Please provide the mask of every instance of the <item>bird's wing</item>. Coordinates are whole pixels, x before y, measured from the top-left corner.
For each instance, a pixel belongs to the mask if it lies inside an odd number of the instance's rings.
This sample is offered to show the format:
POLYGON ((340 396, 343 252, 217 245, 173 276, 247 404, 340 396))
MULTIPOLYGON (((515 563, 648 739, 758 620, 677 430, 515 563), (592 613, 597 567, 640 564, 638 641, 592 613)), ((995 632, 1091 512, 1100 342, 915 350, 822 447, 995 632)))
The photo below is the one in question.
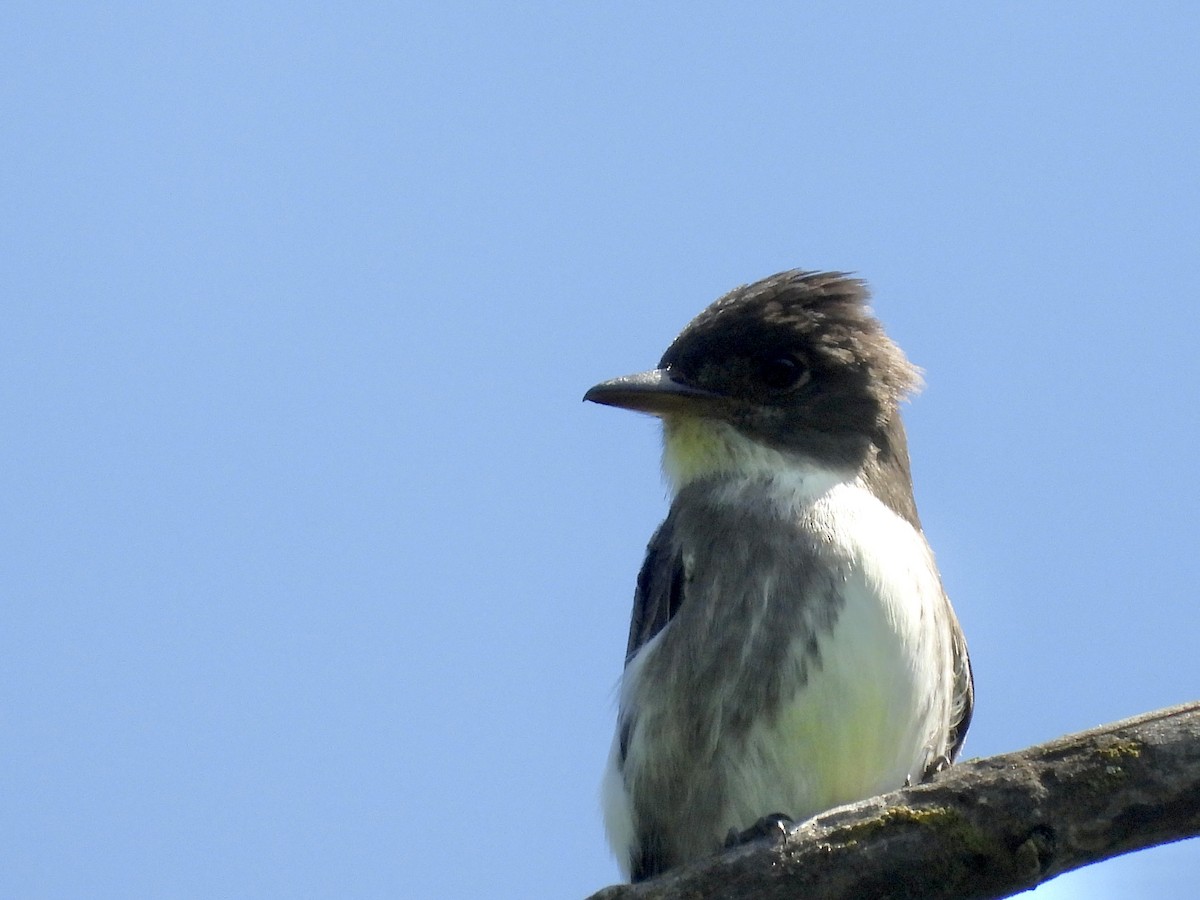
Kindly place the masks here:
POLYGON ((669 517, 658 528, 649 542, 645 559, 637 579, 626 657, 626 665, 638 651, 665 627, 678 610, 683 600, 685 575, 682 552, 674 536, 673 520, 669 517))
POLYGON ((949 612, 953 621, 952 644, 954 679, 949 741, 946 755, 952 761, 956 758, 961 750, 973 715, 974 699, 973 675, 968 655, 964 636, 952 611, 949 612))

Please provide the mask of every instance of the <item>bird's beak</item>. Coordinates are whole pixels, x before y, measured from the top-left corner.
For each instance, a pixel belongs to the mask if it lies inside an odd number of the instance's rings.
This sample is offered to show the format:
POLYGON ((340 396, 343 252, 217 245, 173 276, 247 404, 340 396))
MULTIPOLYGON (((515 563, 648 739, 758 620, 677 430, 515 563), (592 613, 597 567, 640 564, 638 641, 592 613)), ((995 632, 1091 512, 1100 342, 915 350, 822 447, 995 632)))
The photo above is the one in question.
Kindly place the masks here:
POLYGON ((587 391, 583 399, 601 404, 657 415, 676 413, 689 413, 693 415, 711 414, 728 402, 722 395, 690 386, 675 379, 667 369, 654 369, 601 382, 587 391))

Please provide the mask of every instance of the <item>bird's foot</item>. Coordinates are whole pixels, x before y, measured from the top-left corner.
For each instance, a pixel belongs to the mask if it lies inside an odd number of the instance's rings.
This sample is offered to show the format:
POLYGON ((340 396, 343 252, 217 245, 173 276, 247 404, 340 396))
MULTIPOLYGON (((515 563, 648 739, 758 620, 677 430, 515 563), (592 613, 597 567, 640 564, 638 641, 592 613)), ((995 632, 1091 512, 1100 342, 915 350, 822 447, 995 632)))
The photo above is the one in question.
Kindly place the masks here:
POLYGON ((933 780, 952 765, 952 761, 948 756, 941 754, 930 762, 923 773, 922 782, 928 782, 933 780))
POLYGON ((751 842, 766 837, 778 837, 781 842, 785 839, 794 820, 788 815, 781 813, 772 813, 761 818, 748 828, 740 832, 735 829, 730 829, 725 840, 725 847, 727 848, 751 842))

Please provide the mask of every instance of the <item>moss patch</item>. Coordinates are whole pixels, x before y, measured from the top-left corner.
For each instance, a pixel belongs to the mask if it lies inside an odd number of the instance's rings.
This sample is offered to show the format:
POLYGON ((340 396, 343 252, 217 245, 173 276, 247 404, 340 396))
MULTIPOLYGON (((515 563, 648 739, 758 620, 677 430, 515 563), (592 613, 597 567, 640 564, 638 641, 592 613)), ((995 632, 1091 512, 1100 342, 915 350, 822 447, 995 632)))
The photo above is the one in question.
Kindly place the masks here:
POLYGON ((1099 755, 1106 760, 1112 762, 1117 762, 1124 758, 1139 758, 1143 749, 1140 743, 1130 740, 1116 740, 1098 750, 1099 755))

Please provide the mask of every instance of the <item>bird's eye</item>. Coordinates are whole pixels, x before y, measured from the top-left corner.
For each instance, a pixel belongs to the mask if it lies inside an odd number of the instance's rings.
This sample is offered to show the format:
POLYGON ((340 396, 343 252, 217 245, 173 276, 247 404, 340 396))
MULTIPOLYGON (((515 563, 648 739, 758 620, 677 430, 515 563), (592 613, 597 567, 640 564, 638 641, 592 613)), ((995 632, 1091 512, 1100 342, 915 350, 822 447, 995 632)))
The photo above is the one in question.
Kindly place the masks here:
POLYGON ((808 381, 810 374, 809 370, 802 360, 791 354, 781 354, 763 358, 759 368, 759 375, 763 383, 772 391, 788 391, 796 389, 808 381))

